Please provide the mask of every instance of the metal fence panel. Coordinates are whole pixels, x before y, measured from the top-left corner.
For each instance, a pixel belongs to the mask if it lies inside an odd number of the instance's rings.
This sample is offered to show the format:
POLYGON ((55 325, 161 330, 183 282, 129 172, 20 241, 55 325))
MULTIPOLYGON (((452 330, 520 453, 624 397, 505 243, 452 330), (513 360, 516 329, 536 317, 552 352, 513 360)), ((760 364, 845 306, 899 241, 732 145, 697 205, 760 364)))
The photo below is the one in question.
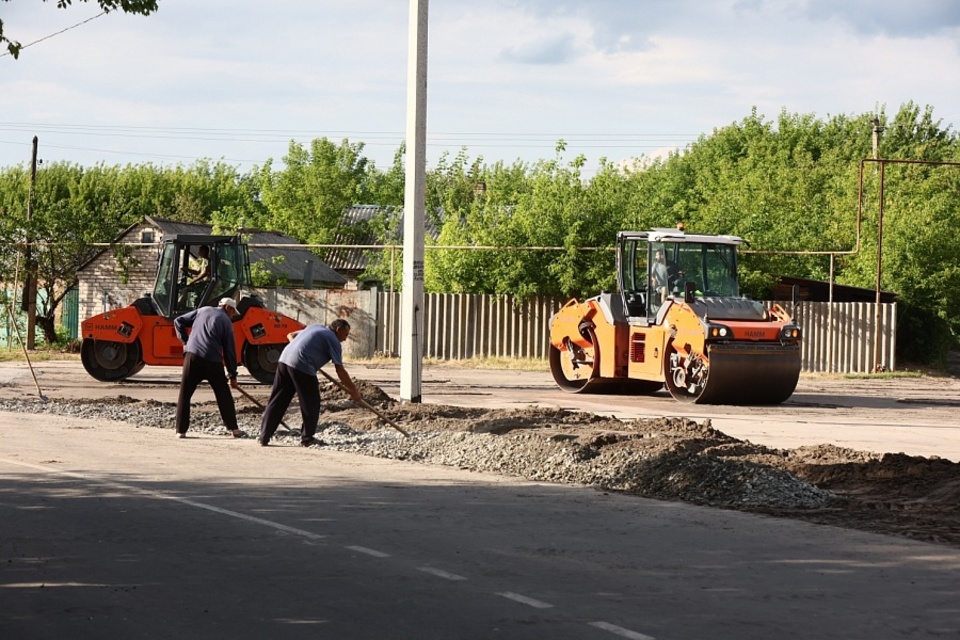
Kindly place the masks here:
MULTIPOLYGON (((427 294, 425 298, 424 356, 441 359, 467 359, 476 357, 548 358, 549 319, 567 300, 545 297, 516 299, 512 297, 471 294, 427 294)), ((878 353, 880 366, 888 370, 895 370, 896 303, 881 304, 880 327, 875 327, 875 303, 846 303, 800 302, 795 318, 804 331, 801 356, 803 372, 865 373, 874 371, 874 352, 878 353)), ((378 343, 378 353, 399 354, 399 333, 400 293, 379 293, 377 324, 384 336, 378 343)))
MULTIPOLYGON (((549 319, 567 300, 545 297, 518 299, 513 297, 472 294, 425 294, 424 299, 424 331, 422 346, 424 357, 453 360, 481 357, 529 358, 547 359, 549 351, 549 319)), ((879 326, 876 326, 876 306, 872 303, 847 303, 801 302, 796 309, 795 319, 804 331, 801 354, 803 372, 868 373, 874 370, 875 353, 880 367, 895 371, 896 327, 896 303, 880 304, 879 326)), ((349 292, 357 301, 349 305, 336 305, 339 317, 350 313, 350 308, 364 309, 363 325, 370 324, 369 356, 378 355, 397 356, 400 352, 401 332, 400 328, 401 294, 372 290, 349 292), (361 303, 359 297, 370 296, 369 304, 361 303)), ((301 312, 300 320, 307 323, 327 320, 312 318, 301 312)), ((281 308, 291 303, 277 299, 270 300, 281 308)), ((364 357, 357 349, 352 356, 364 357)), ((327 301, 338 298, 327 293, 327 301)))

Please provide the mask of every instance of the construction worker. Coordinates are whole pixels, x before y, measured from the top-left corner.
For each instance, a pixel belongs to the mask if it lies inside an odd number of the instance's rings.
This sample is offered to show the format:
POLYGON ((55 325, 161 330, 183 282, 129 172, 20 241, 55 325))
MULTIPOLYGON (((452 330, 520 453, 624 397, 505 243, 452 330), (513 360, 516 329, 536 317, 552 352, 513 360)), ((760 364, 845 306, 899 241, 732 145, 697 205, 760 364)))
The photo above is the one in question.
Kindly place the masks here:
POLYGON ((205 245, 201 245, 198 250, 198 257, 195 258, 191 257, 189 266, 187 270, 190 277, 187 284, 192 284, 209 278, 210 272, 209 247, 205 245))
POLYGON ((291 332, 287 337, 289 343, 284 349, 280 356, 271 393, 263 415, 259 440, 260 446, 267 446, 277 429, 295 393, 298 397, 302 419, 301 446, 323 445, 322 441, 315 438, 321 410, 321 403, 317 370, 329 362, 333 363, 341 382, 354 402, 362 405, 363 399, 342 363, 342 344, 349 337, 350 325, 345 319, 336 319, 328 327, 321 325, 311 325, 300 331, 291 332))
POLYGON ((658 307, 666 299, 669 285, 669 273, 663 250, 658 248, 654 253, 654 260, 651 266, 650 273, 652 300, 658 307))
POLYGON ((231 319, 239 314, 235 300, 231 298, 222 298, 217 307, 202 307, 174 319, 174 326, 177 336, 184 344, 184 362, 176 412, 176 431, 179 438, 185 438, 189 426, 191 398, 200 382, 207 380, 214 392, 220 413, 226 427, 235 438, 243 437, 237 422, 234 400, 229 388, 237 388, 237 362, 234 333, 231 319), (188 337, 187 328, 192 328, 188 337), (227 371, 223 372, 225 362, 227 371))

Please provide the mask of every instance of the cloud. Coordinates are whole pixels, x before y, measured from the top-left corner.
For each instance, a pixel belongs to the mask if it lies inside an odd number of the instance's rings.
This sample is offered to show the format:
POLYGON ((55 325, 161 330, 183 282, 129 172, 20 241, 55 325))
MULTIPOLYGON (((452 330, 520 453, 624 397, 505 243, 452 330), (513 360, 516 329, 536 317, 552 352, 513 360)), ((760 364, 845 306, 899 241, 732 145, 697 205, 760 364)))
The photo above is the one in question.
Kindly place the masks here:
POLYGON ((862 35, 886 35, 896 37, 920 37, 939 34, 960 27, 960 4, 953 0, 910 0, 910 2, 878 2, 874 0, 809 0, 804 13, 812 21, 839 20, 853 31, 862 35))
POLYGON ((515 63, 546 65, 556 65, 569 62, 576 57, 576 48, 573 34, 566 33, 558 35, 542 38, 504 49, 498 57, 503 61, 515 63))
POLYGON ((775 30, 785 25, 802 29, 805 23, 821 24, 832 21, 844 30, 864 36, 885 35, 896 37, 921 37, 940 34, 960 27, 960 4, 955 0, 800 0, 733 0, 705 2, 701 0, 595 0, 504 0, 499 5, 511 11, 533 15, 542 20, 576 19, 589 29, 593 46, 599 51, 607 54, 644 51, 652 47, 657 36, 665 32, 692 37, 717 37, 735 30, 745 22, 752 23, 759 20, 775 30))
MULTIPOLYGON (((957 123, 958 87, 944 80, 944 70, 959 66, 957 0, 502 0, 444 0, 430 5, 428 135, 432 150, 466 146, 490 160, 553 157, 557 138, 568 140, 568 155, 632 157, 673 145, 680 148, 700 134, 746 117, 753 107, 770 118, 780 113, 861 114, 885 103, 891 113, 906 100, 936 106, 938 117, 957 123)), ((404 134, 407 99, 408 3, 379 0, 162 0, 158 14, 146 18, 115 12, 27 49, 19 62, 0 58, 0 106, 7 123, 169 128, 166 150, 157 138, 89 136, 85 144, 78 128, 44 130, 42 146, 62 145, 62 158, 121 158, 130 148, 141 156, 226 157, 246 162, 282 156, 291 137, 304 143, 317 136, 366 141, 379 166, 389 163, 404 134), (188 140, 181 130, 199 132, 188 140)), ((10 3, 3 16, 24 43, 48 35, 98 13, 94 1, 58 11, 52 1, 10 3)), ((0 165, 29 157, 30 125, 6 132, 0 122, 0 165)))

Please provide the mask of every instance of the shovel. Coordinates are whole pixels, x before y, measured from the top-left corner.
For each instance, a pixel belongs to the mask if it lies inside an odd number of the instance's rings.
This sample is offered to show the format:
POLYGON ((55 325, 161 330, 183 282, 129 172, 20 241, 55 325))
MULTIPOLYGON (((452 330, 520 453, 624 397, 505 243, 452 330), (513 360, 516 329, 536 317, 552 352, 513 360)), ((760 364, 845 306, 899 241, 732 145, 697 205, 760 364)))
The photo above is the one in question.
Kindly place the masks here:
MULTIPOLYGON (((374 407, 361 398, 360 405, 374 413, 382 420, 398 431, 406 437, 409 437, 409 433, 374 407)), ((317 370, 328 380, 338 388, 349 396, 349 392, 343 385, 321 369, 317 370)))
MULTIPOLYGON (((260 402, 238 385, 236 388, 240 393, 252 402, 259 408, 264 411, 265 409, 264 405, 260 403, 260 402)), ((294 432, 281 418, 280 425, 282 426, 289 432, 294 432)))

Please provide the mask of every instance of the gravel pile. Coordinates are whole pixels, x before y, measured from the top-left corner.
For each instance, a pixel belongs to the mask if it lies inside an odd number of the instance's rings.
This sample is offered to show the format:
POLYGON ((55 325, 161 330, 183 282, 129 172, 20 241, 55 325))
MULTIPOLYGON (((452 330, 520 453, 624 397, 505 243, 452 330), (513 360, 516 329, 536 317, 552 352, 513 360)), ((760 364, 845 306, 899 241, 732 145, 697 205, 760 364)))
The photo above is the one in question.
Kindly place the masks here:
MULTIPOLYGON (((432 420, 428 410, 403 420, 396 406, 390 418, 403 422, 410 431, 409 439, 389 427, 376 427, 365 411, 331 411, 321 423, 319 436, 326 444, 324 448, 383 458, 456 467, 462 469, 503 474, 538 481, 582 485, 648 497, 735 508, 820 509, 833 503, 837 497, 782 469, 744 459, 744 449, 769 455, 771 451, 734 439, 693 421, 677 418, 619 424, 628 434, 597 436, 597 417, 565 412, 541 415, 537 410, 509 413, 488 411, 486 420, 475 410, 460 409, 460 419, 454 419, 437 407, 432 420), (562 425, 561 431, 539 428, 536 421, 546 419, 562 425), (577 434, 570 425, 579 419, 581 430, 577 434)), ((61 415, 92 420, 122 422, 136 427, 173 428, 174 404, 151 401, 141 402, 121 396, 112 402, 0 400, 0 411, 61 415)), ((229 436, 217 412, 194 406, 191 416, 191 432, 229 436)), ((238 407, 239 426, 251 439, 258 433, 261 411, 238 407)), ((286 432, 282 426, 274 439, 274 444, 298 444, 300 434, 286 432)))

